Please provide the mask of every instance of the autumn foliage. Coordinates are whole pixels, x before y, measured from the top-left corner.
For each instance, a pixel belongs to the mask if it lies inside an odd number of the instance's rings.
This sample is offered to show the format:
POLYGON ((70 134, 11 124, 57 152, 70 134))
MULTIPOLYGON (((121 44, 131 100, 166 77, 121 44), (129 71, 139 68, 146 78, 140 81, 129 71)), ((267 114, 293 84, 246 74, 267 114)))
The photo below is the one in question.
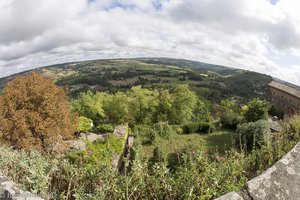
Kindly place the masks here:
POLYGON ((64 90, 58 87, 50 80, 44 78, 35 72, 28 75, 18 77, 9 83, 4 90, 2 96, 0 96, 0 136, 2 141, 6 142, 16 148, 31 149, 35 149, 49 151, 55 151, 61 149, 64 139, 71 138, 76 127, 74 122, 74 118, 70 113, 69 102, 64 90))

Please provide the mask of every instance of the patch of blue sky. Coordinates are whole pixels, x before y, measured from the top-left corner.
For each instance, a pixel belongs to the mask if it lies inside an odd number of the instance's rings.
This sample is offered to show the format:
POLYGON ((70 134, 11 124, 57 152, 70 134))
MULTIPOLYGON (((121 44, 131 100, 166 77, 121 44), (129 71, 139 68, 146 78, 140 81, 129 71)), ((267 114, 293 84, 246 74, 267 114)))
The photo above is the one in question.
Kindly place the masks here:
POLYGON ((128 4, 122 3, 118 1, 114 1, 109 7, 108 9, 121 8, 127 10, 132 10, 136 8, 136 5, 130 4, 128 4))
POLYGON ((160 1, 159 0, 156 0, 152 1, 152 4, 156 11, 157 10, 158 11, 162 9, 162 5, 160 1))
POLYGON ((87 0, 88 3, 91 3, 95 1, 96 0, 87 0))
POLYGON ((269 0, 272 5, 274 5, 280 0, 269 0))
POLYGON ((293 66, 300 66, 300 57, 295 55, 290 52, 282 53, 279 54, 274 52, 271 48, 268 47, 268 52, 267 56, 272 60, 278 65, 281 67, 285 67, 287 68, 293 66))
MULTIPOLYGON (((125 10, 133 10, 137 8, 137 5, 125 3, 126 2, 121 2, 117 0, 114 0, 110 5, 104 8, 104 9, 108 11, 109 10, 116 8, 121 8, 125 10)), ((156 11, 160 11, 162 8, 162 2, 161 4, 160 0, 152 0, 151 2, 153 7, 156 11)), ((87 0, 88 3, 92 3, 96 0, 87 0)))

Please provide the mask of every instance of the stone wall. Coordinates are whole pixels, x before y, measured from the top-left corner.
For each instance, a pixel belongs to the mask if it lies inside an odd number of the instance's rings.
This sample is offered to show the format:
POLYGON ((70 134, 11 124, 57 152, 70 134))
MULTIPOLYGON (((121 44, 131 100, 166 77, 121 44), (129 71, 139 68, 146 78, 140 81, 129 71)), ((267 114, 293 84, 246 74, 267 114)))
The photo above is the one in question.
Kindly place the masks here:
POLYGON ((15 183, 11 181, 4 176, 0 175, 0 200, 42 200, 42 198, 38 197, 35 195, 29 192, 22 189, 15 183))
POLYGON ((123 144, 122 145, 123 152, 121 154, 117 155, 115 155, 112 161, 112 165, 113 169, 118 170, 119 168, 119 171, 122 164, 122 157, 125 150, 127 140, 128 136, 128 125, 120 125, 115 127, 114 132, 113 134, 118 138, 122 140, 123 144))
POLYGON ((300 142, 295 147, 280 160, 276 163, 270 168, 264 172, 259 176, 247 182, 243 189, 238 192, 231 192, 227 194, 216 199, 217 200, 273 200, 280 199, 296 200, 300 199, 300 142))

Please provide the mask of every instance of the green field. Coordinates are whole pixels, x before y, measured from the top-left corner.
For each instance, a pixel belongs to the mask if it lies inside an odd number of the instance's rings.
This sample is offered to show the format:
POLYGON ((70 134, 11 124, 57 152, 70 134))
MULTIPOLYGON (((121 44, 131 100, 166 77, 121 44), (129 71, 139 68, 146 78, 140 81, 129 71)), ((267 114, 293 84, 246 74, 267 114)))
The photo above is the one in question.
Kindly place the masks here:
POLYGON ((184 147, 189 146, 198 147, 206 150, 210 152, 219 152, 220 156, 224 154, 226 150, 229 150, 232 146, 232 137, 234 132, 230 130, 222 130, 217 132, 209 134, 201 134, 197 133, 191 134, 179 134, 173 135, 170 139, 166 139, 158 138, 152 145, 146 142, 142 143, 141 157, 148 158, 152 156, 154 147, 158 147, 166 156, 170 153, 177 152, 175 151, 184 147))

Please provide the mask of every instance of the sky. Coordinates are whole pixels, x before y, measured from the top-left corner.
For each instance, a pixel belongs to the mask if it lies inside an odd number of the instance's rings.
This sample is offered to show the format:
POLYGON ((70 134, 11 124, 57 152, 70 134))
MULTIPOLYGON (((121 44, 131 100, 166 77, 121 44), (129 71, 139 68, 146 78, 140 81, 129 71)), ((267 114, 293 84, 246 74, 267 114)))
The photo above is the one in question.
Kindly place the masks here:
POLYGON ((300 1, 294 0, 58 0, 0 0, 0 77, 46 65, 75 61, 112 58, 159 57, 181 58, 255 71, 271 75, 295 84, 300 85, 300 1))

